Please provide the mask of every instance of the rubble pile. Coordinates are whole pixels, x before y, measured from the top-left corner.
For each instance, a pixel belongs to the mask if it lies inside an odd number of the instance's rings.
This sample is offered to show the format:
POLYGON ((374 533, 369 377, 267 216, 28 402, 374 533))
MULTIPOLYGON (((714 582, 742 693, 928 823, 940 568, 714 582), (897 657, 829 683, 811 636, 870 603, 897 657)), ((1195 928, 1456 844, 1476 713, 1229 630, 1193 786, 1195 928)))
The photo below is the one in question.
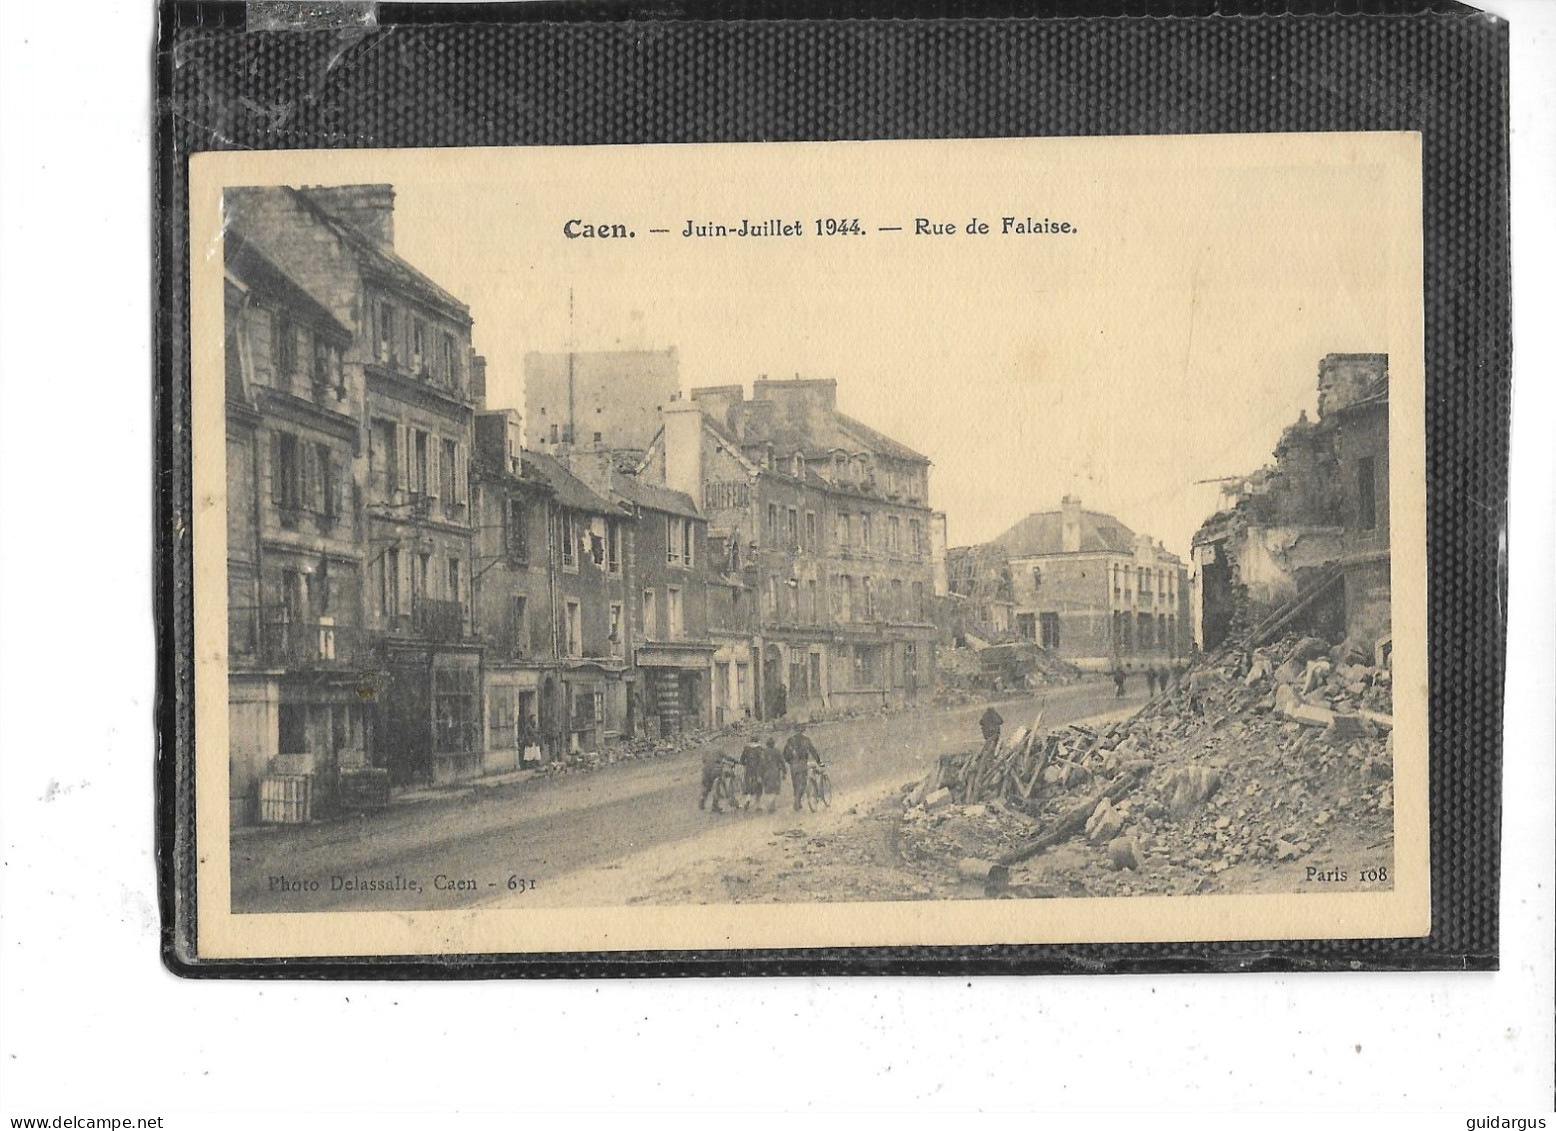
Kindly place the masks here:
POLYGON ((1032 674, 1035 683, 1046 685, 1066 684, 1076 682, 1082 678, 1081 668, 1045 650, 1038 653, 1032 674))
POLYGON ((944 757, 925 779, 904 788, 901 842, 903 857, 970 874, 969 857, 1009 868, 1013 891, 1028 881, 1028 894, 1123 894, 1214 890, 1222 873, 1244 864, 1261 874, 1276 866, 1322 864, 1338 835, 1365 847, 1387 843, 1393 834, 1391 652, 1387 639, 1368 648, 1292 636, 1250 654, 1230 649, 1201 662, 1133 717, 1098 729, 1072 725, 1041 733, 1039 719, 970 754, 944 757))
POLYGON ((610 744, 597 751, 571 753, 545 763, 541 768, 541 773, 555 775, 579 772, 591 772, 606 766, 627 762, 650 760, 674 755, 721 737, 742 735, 760 730, 764 725, 754 720, 743 719, 716 730, 689 730, 667 737, 640 736, 610 744))
MULTIPOLYGON (((936 659, 936 674, 938 683, 933 704, 939 708, 951 708, 1002 699, 1035 688, 1073 683, 1081 679, 1083 674, 1078 667, 1045 649, 1028 644, 1021 649, 1018 661, 1008 667, 990 664, 984 654, 989 648, 952 648, 939 652, 936 659)), ((998 649, 1005 646, 989 646, 998 649)))

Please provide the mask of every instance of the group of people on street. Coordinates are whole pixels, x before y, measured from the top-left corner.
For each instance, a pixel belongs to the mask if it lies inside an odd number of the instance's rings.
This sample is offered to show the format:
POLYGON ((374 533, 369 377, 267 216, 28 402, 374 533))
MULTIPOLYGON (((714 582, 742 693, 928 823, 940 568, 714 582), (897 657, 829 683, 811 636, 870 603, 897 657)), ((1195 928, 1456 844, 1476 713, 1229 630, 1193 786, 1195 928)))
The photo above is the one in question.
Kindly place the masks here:
MULTIPOLYGON (((824 765, 817 749, 806 734, 804 723, 795 723, 781 751, 777 745, 775 736, 770 734, 763 740, 754 735, 749 738, 737 756, 724 747, 710 749, 704 757, 700 808, 705 808, 720 775, 737 768, 742 772, 743 792, 742 809, 760 808, 765 797, 769 814, 776 811, 785 775, 792 783, 794 811, 801 811, 811 767, 824 765)), ((713 808, 716 813, 722 811, 716 797, 713 808)))
MULTIPOLYGON (((1142 668, 1148 683, 1149 693, 1153 697, 1160 692, 1165 693, 1171 686, 1176 684, 1186 669, 1182 660, 1171 666, 1165 663, 1146 663, 1142 668)), ((1110 674, 1115 684, 1115 698, 1124 698, 1127 678, 1135 672, 1132 664, 1115 662, 1110 674)))

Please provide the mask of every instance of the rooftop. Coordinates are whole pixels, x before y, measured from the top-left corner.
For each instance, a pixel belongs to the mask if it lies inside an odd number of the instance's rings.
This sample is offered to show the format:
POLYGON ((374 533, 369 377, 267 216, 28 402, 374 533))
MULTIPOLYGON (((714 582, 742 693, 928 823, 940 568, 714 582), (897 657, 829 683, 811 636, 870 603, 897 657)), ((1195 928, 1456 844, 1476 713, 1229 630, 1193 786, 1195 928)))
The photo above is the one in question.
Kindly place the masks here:
POLYGON ((235 228, 229 228, 222 240, 225 268, 250 287, 277 299, 302 316, 313 326, 341 344, 349 343, 352 333, 320 302, 249 242, 235 228))
POLYGON ((383 276, 454 317, 467 323, 471 320, 468 306, 401 257, 392 248, 378 244, 304 189, 288 189, 304 207, 348 245, 367 268, 383 276))
MULTIPOLYGON (((1013 558, 1063 554, 1063 511, 1057 509, 1030 514, 993 540, 1013 558)), ((1079 553, 1095 552, 1134 553, 1136 533, 1111 515, 1083 509, 1078 512, 1080 532, 1079 553)))
POLYGON ((524 450, 522 456, 526 476, 532 475, 554 491, 557 504, 574 510, 607 515, 618 513, 616 508, 607 500, 592 490, 551 456, 540 452, 524 450))
POLYGON ((612 492, 626 501, 647 509, 697 519, 701 518, 693 500, 683 492, 646 482, 633 475, 613 474, 611 482, 612 492))

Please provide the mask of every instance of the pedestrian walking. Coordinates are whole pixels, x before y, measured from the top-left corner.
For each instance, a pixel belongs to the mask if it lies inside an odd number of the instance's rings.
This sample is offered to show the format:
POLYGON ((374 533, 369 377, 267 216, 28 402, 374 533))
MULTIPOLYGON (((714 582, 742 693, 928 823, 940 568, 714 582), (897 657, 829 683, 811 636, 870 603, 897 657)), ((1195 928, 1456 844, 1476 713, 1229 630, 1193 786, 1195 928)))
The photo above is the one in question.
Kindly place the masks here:
MULTIPOLYGON (((710 747, 703 753, 702 772, 702 793, 699 802, 699 809, 706 809, 707 802, 721 774, 727 766, 738 764, 738 757, 723 747, 710 747)), ((713 812, 722 812, 717 799, 715 799, 713 812)))
POLYGON ((1150 697, 1154 698, 1157 692, 1158 678, 1157 671, 1154 666, 1147 666, 1146 673, 1150 697))
POLYGON ((986 751, 993 749, 998 743, 1004 719, 991 705, 985 711, 979 719, 979 725, 984 741, 986 751))
POLYGON ((820 763, 820 757, 815 747, 804 733, 804 723, 796 723, 792 734, 783 748, 783 759, 788 765, 793 791, 793 807, 796 812, 800 811, 805 792, 811 762, 820 763))
POLYGON ((1125 694, 1126 673, 1121 665, 1115 664, 1111 672, 1111 676, 1115 684, 1115 698, 1122 698, 1125 694))
POLYGON ((742 808, 748 809, 760 804, 763 787, 762 771, 763 745, 753 736, 743 745, 740 760, 744 773, 743 787, 745 796, 742 808))
POLYGON ((788 769, 782 752, 778 749, 774 738, 769 736, 762 748, 761 765, 761 793, 758 797, 758 803, 764 794, 768 802, 768 813, 775 813, 783 778, 788 769))

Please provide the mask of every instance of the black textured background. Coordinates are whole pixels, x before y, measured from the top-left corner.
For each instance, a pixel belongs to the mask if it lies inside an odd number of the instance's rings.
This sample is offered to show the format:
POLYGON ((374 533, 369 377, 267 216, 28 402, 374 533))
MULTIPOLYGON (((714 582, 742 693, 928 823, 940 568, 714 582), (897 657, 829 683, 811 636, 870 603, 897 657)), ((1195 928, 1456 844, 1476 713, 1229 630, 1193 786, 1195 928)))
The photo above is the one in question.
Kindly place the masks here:
POLYGON ((378 31, 246 33, 241 5, 164 2, 158 52, 158 573, 159 672, 158 833, 165 963, 185 976, 314 977, 452 977, 870 972, 945 973, 1344 969, 1485 969, 1496 968, 1505 584, 1503 555, 1510 384, 1506 24, 1450 3, 1116 2, 1106 17, 1056 18, 1104 10, 1093 2, 987 2, 896 7, 914 18, 872 19, 860 3, 717 6, 381 6, 378 31), (1433 934, 1425 940, 715 952, 349 961, 200 962, 195 949, 188 441, 187 155, 202 150, 1315 131, 1416 130, 1423 133, 1433 934))

